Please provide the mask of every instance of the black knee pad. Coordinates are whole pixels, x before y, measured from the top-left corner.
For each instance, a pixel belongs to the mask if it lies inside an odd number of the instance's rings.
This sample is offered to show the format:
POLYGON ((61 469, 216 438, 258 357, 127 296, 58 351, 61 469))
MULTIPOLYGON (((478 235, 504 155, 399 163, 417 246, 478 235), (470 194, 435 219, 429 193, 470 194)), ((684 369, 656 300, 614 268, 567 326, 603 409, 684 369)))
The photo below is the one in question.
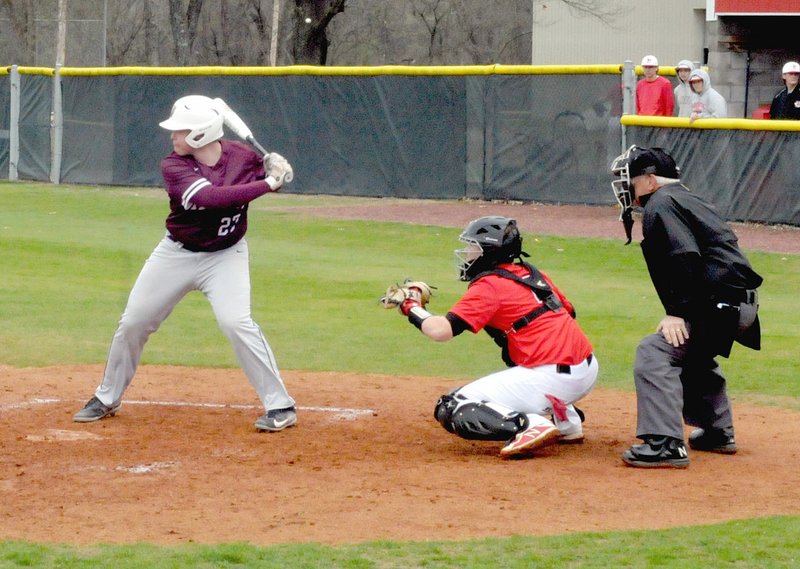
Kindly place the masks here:
POLYGON ((529 421, 525 415, 514 411, 508 412, 502 412, 488 402, 466 402, 463 398, 459 399, 458 395, 448 394, 439 398, 434 414, 436 418, 446 430, 466 439, 473 440, 505 441, 515 436, 518 432, 527 428, 529 421))
POLYGON ((441 396, 437 402, 434 411, 434 417, 445 429, 452 433, 456 433, 452 425, 452 417, 453 413, 461 401, 458 400, 456 396, 457 389, 447 394, 441 396))

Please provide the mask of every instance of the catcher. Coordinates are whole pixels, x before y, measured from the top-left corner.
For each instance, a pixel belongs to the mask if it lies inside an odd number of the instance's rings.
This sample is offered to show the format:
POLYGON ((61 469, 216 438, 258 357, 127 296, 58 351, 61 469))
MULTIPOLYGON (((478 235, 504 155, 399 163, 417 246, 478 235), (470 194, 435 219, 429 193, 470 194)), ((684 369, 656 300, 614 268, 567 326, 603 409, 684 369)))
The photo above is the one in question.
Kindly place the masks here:
POLYGON ((576 323, 574 307, 546 275, 523 260, 522 239, 514 219, 490 215, 470 222, 458 238, 466 246, 455 251, 460 280, 469 282, 466 293, 445 316, 431 314, 426 308, 432 289, 425 282, 413 281, 390 287, 381 300, 385 308, 396 308, 425 335, 435 341, 447 341, 467 330, 475 334, 484 328, 502 349, 502 358, 509 368, 479 379, 440 397, 435 407, 434 416, 445 429, 465 439, 507 441, 500 451, 500 457, 522 457, 555 443, 583 443, 582 414, 573 404, 587 395, 594 386, 599 369, 589 341, 576 323))

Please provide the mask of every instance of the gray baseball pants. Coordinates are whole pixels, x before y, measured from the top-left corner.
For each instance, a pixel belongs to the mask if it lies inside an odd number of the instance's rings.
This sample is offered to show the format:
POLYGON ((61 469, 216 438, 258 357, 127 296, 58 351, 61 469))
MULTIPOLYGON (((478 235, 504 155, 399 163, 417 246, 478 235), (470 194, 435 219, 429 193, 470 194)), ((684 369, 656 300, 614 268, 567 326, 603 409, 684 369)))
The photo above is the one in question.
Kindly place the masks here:
MULTIPOLYGON (((184 249, 182 245, 165 237, 157 246, 145 263, 130 293, 127 304, 112 341, 102 381, 94 395, 108 407, 121 400, 123 394, 132 381, 147 339, 169 315, 180 300, 193 290, 201 291, 211 304, 219 327, 232 345, 238 361, 266 410, 293 406, 295 402, 288 393, 279 372, 273 353, 260 328, 251 317, 249 259, 248 243, 243 239, 229 249, 213 252, 192 252, 184 249)), ((184 345, 186 351, 192 352, 191 338, 187 338, 184 345)))

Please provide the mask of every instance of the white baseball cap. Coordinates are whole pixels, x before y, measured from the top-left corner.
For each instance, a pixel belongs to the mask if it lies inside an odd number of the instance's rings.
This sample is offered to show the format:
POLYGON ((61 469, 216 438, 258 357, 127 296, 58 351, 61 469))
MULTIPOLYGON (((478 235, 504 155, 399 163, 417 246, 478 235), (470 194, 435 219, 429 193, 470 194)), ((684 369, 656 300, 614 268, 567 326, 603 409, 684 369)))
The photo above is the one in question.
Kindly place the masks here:
POLYGON ((647 55, 645 56, 644 56, 641 62, 641 66, 653 66, 658 67, 658 62, 657 58, 653 55, 647 55))
POLYGON ((783 66, 782 73, 800 73, 800 63, 793 61, 789 61, 783 66))

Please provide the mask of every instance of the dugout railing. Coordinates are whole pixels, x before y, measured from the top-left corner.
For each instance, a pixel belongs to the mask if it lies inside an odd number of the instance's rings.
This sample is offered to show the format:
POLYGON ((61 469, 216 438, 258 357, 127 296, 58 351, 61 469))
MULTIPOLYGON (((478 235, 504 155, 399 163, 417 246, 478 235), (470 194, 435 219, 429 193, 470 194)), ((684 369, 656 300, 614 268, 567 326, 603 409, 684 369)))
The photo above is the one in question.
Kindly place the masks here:
POLYGON ((689 186, 715 203, 728 219, 800 225, 800 194, 797 190, 800 126, 788 121, 704 119, 691 124, 685 119, 630 116, 638 68, 628 61, 622 65, 585 66, 333 67, 74 68, 30 68, 13 66, 0 70, 0 174, 9 178, 81 184, 160 186, 159 160, 171 150, 168 134, 158 127, 176 98, 193 92, 224 98, 246 121, 263 144, 288 156, 296 169, 296 180, 285 190, 293 193, 488 200, 605 205, 613 203, 608 164, 628 144, 669 147, 684 168, 684 179, 689 186))

